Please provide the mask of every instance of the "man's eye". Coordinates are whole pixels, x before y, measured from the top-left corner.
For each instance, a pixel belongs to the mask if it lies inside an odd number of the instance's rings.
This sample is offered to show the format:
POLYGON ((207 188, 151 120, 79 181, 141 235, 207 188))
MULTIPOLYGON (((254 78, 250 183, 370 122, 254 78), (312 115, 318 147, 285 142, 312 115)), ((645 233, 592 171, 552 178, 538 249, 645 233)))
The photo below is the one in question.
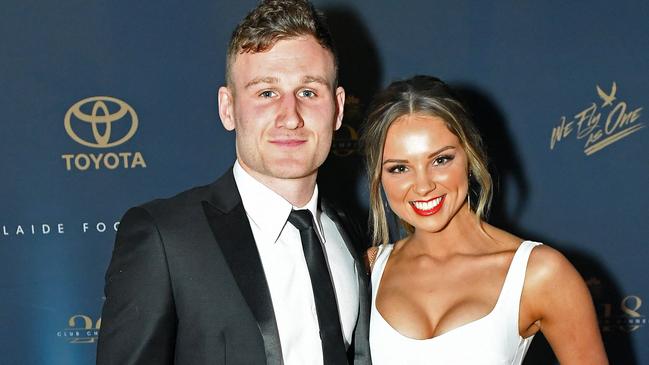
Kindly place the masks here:
POLYGON ((307 98, 311 98, 316 96, 316 93, 314 91, 310 90, 304 90, 300 92, 300 96, 306 97, 307 98))
POLYGON ((263 97, 264 98, 270 98, 274 96, 276 94, 272 91, 268 91, 268 90, 260 93, 259 96, 263 97))

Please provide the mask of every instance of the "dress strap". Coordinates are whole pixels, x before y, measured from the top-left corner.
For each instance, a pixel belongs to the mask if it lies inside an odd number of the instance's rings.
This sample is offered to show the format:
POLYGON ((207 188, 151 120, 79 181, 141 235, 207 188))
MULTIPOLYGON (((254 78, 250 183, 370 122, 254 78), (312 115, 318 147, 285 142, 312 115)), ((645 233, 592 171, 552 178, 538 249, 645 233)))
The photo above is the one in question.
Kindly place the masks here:
POLYGON ((373 302, 378 291, 378 287, 386 264, 394 244, 381 244, 378 248, 372 271, 370 274, 371 279, 372 293, 372 302, 373 302))
POLYGON ((512 326, 515 326, 515 333, 518 334, 518 325, 520 302, 526 274, 527 264, 533 248, 542 244, 538 242, 528 241, 523 241, 520 245, 514 255, 504 282, 498 305, 500 306, 499 311, 511 314, 512 326))

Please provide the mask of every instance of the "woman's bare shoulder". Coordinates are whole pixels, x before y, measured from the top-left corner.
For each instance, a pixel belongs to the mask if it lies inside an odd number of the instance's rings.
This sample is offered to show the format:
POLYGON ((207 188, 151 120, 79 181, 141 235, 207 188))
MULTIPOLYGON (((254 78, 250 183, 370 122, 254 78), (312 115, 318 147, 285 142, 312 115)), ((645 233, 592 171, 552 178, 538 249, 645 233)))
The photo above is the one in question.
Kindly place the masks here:
POLYGON ((533 313, 540 318, 547 316, 556 309, 568 305, 579 307, 590 303, 590 296, 585 282, 577 270, 561 252, 545 244, 534 247, 530 255, 525 278, 524 291, 524 297, 532 299, 529 303, 533 313))
POLYGON ((580 276, 574 267, 566 257, 562 253, 548 245, 544 244, 535 247, 530 255, 527 267, 526 280, 526 284, 534 284, 541 285, 551 283, 555 287, 557 283, 553 280, 562 279, 580 277, 580 276))

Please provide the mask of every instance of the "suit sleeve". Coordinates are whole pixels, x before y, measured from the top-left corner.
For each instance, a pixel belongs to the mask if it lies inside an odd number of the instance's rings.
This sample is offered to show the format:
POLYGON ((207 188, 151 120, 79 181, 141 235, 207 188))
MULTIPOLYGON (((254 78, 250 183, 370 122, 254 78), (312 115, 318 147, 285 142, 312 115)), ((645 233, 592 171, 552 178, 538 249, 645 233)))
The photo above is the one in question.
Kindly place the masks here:
POLYGON ((132 208, 123 217, 118 231, 112 258, 105 277, 105 297, 97 353, 97 365, 155 364, 164 365, 173 363, 177 321, 174 307, 168 266, 162 238, 152 217, 144 208, 132 208))

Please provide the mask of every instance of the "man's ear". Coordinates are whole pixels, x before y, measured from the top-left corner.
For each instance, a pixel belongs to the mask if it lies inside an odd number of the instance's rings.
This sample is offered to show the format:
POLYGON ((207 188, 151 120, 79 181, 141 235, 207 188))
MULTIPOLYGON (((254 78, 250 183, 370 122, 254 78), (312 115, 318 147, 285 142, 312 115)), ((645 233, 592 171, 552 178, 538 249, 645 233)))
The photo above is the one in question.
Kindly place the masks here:
POLYGON ((231 131, 235 129, 236 125, 233 112, 234 103, 233 94, 231 90, 225 86, 221 86, 218 91, 218 104, 219 114, 221 121, 223 125, 226 130, 231 131))
POLYGON ((345 95, 345 90, 341 87, 337 87, 335 92, 336 114, 336 119, 335 130, 337 130, 341 127, 344 113, 345 95))

